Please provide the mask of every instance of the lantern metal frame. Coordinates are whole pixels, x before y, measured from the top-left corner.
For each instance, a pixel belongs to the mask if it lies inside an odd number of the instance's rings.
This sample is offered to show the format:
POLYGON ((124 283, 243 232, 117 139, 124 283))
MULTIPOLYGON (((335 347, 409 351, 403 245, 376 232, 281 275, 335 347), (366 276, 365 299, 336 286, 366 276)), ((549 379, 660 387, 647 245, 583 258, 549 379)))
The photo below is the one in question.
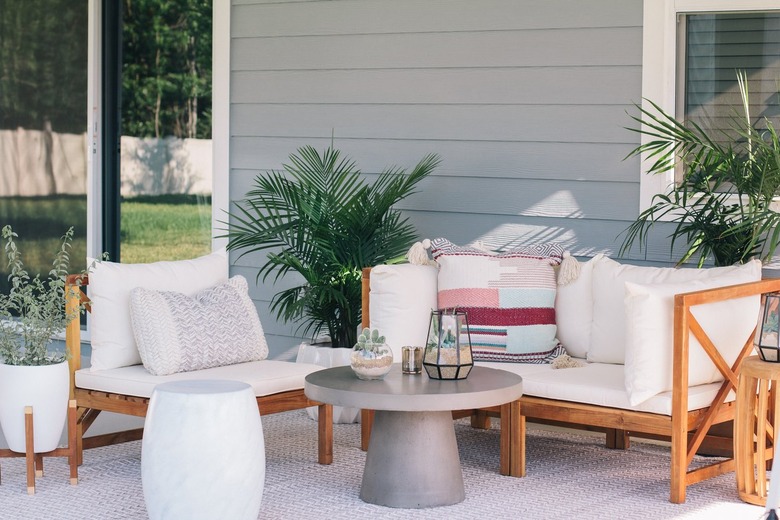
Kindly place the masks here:
POLYGON ((754 347, 763 361, 776 363, 780 362, 780 292, 774 292, 762 295, 760 311, 756 331, 754 338, 754 347))
POLYGON ((431 311, 427 340, 423 356, 423 366, 428 376, 433 379, 448 380, 457 380, 467 378, 474 364, 468 320, 466 311, 448 310, 431 311), (447 333, 442 335, 443 323, 448 317, 452 317, 456 324, 462 321, 462 325, 457 329, 457 333, 453 334, 451 328, 447 329, 447 333), (443 362, 443 358, 452 356, 444 356, 448 352, 454 352, 454 364, 451 358, 443 362), (467 344, 468 359, 462 359, 465 348, 464 339, 467 344), (429 352, 435 349, 434 356, 429 352))

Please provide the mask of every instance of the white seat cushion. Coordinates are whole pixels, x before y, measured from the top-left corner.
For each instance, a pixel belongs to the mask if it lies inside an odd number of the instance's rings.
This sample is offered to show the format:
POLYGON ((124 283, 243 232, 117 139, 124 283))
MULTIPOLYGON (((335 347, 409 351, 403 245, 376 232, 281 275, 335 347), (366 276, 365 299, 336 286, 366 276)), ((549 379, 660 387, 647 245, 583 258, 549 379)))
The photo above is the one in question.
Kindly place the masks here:
MULTIPOLYGON (((523 377, 523 396, 532 396, 621 409, 653 413, 670 416, 672 412, 672 392, 663 392, 635 406, 630 405, 629 395, 625 388, 624 366, 615 364, 591 363, 581 368, 554 369, 549 365, 532 365, 513 363, 477 363, 477 365, 510 371, 523 377)), ((719 383, 689 387, 688 398, 688 411, 704 408, 710 405, 720 387, 719 383)), ((734 397, 733 391, 727 400, 732 401, 734 397)))
POLYGON ((188 372, 184 372, 163 376, 153 376, 141 365, 136 365, 106 370, 93 371, 89 369, 81 369, 74 374, 77 388, 149 398, 156 384, 172 381, 204 379, 221 379, 241 381, 251 385, 256 396, 264 396, 303 388, 306 375, 322 369, 322 367, 311 364, 272 360, 263 360, 188 372))

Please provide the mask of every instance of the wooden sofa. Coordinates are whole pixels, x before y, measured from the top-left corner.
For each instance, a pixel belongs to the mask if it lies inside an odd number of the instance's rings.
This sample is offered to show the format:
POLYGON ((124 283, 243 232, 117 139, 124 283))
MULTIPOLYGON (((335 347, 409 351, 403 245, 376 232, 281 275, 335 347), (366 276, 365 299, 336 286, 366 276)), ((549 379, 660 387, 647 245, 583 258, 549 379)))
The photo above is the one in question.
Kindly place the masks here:
MULTIPOLYGON (((677 503, 685 502, 687 486, 734 470, 733 458, 717 459, 709 464, 690 469, 693 457, 705 442, 711 442, 723 452, 731 452, 731 439, 710 434, 712 426, 733 420, 735 413, 733 398, 736 387, 740 364, 753 350, 753 333, 745 337, 736 360, 730 366, 704 331, 692 312, 697 306, 780 291, 780 279, 771 279, 674 295, 673 346, 673 387, 670 394, 671 411, 667 414, 578 402, 574 399, 556 399, 527 393, 518 402, 499 408, 463 411, 472 416, 472 426, 487 427, 491 416, 501 416, 501 473, 518 477, 525 476, 525 419, 602 431, 606 433, 607 445, 612 448, 629 448, 629 436, 648 437, 668 440, 671 444, 670 485, 670 502, 677 503), (691 334, 697 339, 723 377, 722 383, 708 385, 708 401, 700 405, 701 393, 695 396, 688 384, 691 334)), ((363 271, 363 320, 365 326, 376 326, 371 316, 371 268, 363 271)), ((492 363, 487 366, 509 369, 523 375, 523 368, 511 367, 517 363, 492 363)), ((370 434, 370 412, 363 411, 365 440, 370 434)), ((563 381, 568 376, 576 377, 576 369, 554 370, 563 381)), ((424 341, 424 331, 420 331, 420 341, 424 341)), ((769 459, 773 453, 770 448, 766 453, 769 459)))
MULTIPOLYGON (((70 374, 70 398, 76 402, 77 412, 75 432, 69 436, 76 441, 78 464, 82 462, 84 449, 141 439, 143 429, 139 429, 90 437, 84 435, 102 411, 141 417, 145 417, 154 383, 183 378, 218 378, 239 379, 221 367, 169 376, 146 376, 143 385, 127 385, 123 379, 133 369, 136 374, 143 371, 142 366, 100 371, 96 374, 81 368, 81 332, 79 320, 73 320, 66 331, 66 347, 69 356, 70 374), (120 389, 127 386, 126 392, 120 389)), ((332 406, 312 401, 305 396, 303 389, 303 376, 300 376, 300 388, 277 392, 264 390, 261 383, 246 380, 255 388, 260 415, 264 415, 315 406, 319 407, 318 426, 318 463, 329 465, 332 461, 332 406)), ((84 290, 88 285, 88 277, 73 275, 67 278, 66 293, 66 303, 69 313, 77 309, 81 302, 85 302, 89 311, 89 299, 84 290)), ((272 373, 280 367, 293 365, 289 362, 266 360, 247 364, 245 373, 262 367, 272 373)))

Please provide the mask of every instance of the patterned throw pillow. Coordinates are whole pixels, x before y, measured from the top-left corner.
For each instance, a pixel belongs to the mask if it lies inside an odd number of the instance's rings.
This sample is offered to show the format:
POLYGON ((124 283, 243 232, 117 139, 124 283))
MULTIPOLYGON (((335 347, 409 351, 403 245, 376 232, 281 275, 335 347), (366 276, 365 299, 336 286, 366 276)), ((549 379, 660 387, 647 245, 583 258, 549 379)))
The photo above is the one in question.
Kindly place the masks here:
POLYGON ((555 309, 556 279, 554 267, 561 262, 563 249, 557 244, 524 247, 495 254, 474 248, 457 246, 445 239, 439 237, 431 242, 432 255, 440 267, 438 278, 438 309, 456 308, 467 312, 474 360, 533 363, 548 363, 565 352, 556 338, 555 309))
POLYGON ((153 375, 164 375, 265 359, 268 354, 268 348, 255 306, 248 295, 248 284, 242 276, 234 276, 224 283, 203 291, 192 297, 177 292, 159 291, 139 287, 132 290, 130 296, 130 308, 134 335, 144 367, 153 375))

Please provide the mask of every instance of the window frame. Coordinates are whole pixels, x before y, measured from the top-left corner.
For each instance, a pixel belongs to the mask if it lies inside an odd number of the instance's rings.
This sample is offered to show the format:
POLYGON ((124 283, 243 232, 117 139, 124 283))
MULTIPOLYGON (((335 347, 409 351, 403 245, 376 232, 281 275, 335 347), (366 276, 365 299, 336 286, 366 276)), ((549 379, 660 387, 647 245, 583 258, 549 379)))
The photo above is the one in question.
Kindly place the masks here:
MULTIPOLYGON (((230 22, 231 0, 212 0, 212 156, 212 251, 223 249, 227 246, 227 238, 214 238, 214 231, 218 229, 229 207, 230 87, 230 22)), ((87 159, 87 257, 98 258, 105 249, 103 244, 104 218, 103 206, 104 202, 102 171, 103 165, 103 132, 102 53, 102 5, 104 0, 88 0, 88 71, 87 100, 88 104, 87 159)), ((82 340, 90 341, 89 325, 86 331, 82 332, 82 340)))
MULTIPOLYGON (((780 0, 741 0, 737 2, 733 0, 644 0, 643 21, 642 98, 641 105, 643 109, 652 110, 649 100, 654 102, 667 113, 676 114, 678 95, 677 76, 681 75, 678 44, 678 16, 684 14, 731 12, 765 12, 780 11, 780 0)), ((661 174, 648 174, 649 163, 647 154, 642 154, 640 162, 640 212, 650 208, 654 196, 666 192, 675 181, 674 169, 661 174)), ((641 145, 651 140, 649 136, 641 134, 641 145)))

